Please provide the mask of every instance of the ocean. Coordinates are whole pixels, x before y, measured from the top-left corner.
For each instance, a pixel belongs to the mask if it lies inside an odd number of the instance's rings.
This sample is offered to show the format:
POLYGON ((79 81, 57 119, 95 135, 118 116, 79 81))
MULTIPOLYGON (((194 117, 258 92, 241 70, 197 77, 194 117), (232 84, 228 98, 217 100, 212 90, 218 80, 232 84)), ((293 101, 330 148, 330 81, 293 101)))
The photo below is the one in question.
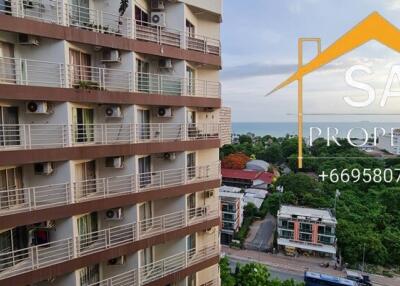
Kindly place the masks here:
MULTIPOLYGON (((400 122, 397 123, 393 122, 376 122, 363 121, 359 122, 305 122, 303 126, 304 133, 304 137, 310 137, 310 127, 317 127, 321 129, 321 136, 325 137, 328 128, 331 128, 330 133, 334 132, 333 128, 338 128, 338 137, 345 138, 350 131, 351 138, 364 138, 366 133, 370 135, 374 133, 374 128, 383 128, 385 129, 386 134, 391 133, 391 128, 400 128, 400 122)), ((240 134, 253 133, 258 136, 270 135, 276 137, 282 137, 288 134, 291 135, 297 135, 297 122, 232 122, 232 132, 235 134, 240 134)), ((313 129, 314 134, 318 133, 318 129, 313 129)), ((378 129, 378 134, 381 134, 381 130, 378 129)))

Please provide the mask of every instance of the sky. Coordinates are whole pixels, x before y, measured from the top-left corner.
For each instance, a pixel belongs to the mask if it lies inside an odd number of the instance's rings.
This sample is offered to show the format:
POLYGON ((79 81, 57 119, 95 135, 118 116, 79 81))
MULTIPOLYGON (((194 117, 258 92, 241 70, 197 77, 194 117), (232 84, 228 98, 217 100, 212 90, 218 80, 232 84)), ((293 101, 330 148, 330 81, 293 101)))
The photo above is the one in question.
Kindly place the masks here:
MULTIPOLYGON (((319 37, 322 41, 322 51, 375 10, 395 25, 400 27, 400 0, 253 0, 249 1, 235 0, 224 0, 223 19, 221 34, 222 44, 223 69, 221 73, 223 104, 232 108, 232 122, 281 122, 296 121, 297 103, 297 83, 266 97, 266 94, 297 70, 297 38, 302 37, 319 37)), ((340 58, 317 72, 304 78, 304 110, 306 114, 305 121, 394 121, 396 116, 386 114, 398 113, 395 106, 400 106, 400 98, 391 98, 385 107, 381 108, 379 104, 391 67, 396 64, 400 64, 400 55, 376 42, 370 42, 364 46, 340 58), (356 74, 358 80, 367 82, 376 89, 376 101, 367 108, 361 110, 350 107, 343 100, 344 96, 356 96, 355 99, 364 99, 366 95, 360 91, 348 86, 344 80, 346 71, 354 64, 367 65, 374 72, 370 75, 356 74), (366 114, 354 116, 337 116, 323 115, 333 111, 348 114, 366 114)), ((317 52, 312 44, 305 46, 305 63, 313 58, 317 52)))

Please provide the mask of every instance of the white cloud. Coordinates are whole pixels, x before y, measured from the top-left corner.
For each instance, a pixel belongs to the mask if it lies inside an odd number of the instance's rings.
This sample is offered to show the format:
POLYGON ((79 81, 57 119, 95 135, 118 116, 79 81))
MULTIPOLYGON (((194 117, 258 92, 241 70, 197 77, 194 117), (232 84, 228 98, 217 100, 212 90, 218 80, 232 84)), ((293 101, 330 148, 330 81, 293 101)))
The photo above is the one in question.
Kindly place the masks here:
POLYGON ((400 10, 400 0, 386 0, 384 1, 386 9, 391 11, 395 11, 400 10))

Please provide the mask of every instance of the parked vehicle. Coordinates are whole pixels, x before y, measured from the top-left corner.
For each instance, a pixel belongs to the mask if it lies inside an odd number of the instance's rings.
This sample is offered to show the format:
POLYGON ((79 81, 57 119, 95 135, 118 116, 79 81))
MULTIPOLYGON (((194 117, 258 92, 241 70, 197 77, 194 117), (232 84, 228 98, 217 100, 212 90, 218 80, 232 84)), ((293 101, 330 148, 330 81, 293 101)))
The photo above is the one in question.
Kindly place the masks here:
POLYGON ((372 284, 368 275, 363 275, 357 272, 349 270, 346 270, 346 278, 350 280, 358 282, 360 286, 372 286, 372 284))

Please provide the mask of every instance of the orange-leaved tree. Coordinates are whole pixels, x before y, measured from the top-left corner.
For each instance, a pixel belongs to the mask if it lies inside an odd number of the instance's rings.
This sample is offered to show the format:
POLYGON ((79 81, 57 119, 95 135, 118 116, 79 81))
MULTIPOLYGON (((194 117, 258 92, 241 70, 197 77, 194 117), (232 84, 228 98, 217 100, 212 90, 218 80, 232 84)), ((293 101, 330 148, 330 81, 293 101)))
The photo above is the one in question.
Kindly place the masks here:
POLYGON ((249 157, 243 153, 233 153, 223 158, 222 162, 222 166, 223 168, 234 169, 244 169, 246 165, 246 164, 250 159, 250 157, 249 157))

